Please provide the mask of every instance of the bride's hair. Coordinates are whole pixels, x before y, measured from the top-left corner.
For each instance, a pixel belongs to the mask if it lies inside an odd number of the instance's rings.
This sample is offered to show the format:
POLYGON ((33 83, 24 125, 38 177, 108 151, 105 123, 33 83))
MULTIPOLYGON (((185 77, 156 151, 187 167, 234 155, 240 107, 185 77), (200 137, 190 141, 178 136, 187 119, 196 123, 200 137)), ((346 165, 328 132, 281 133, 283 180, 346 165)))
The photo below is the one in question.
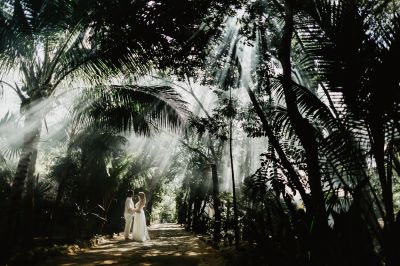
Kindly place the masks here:
POLYGON ((144 206, 146 205, 146 197, 144 192, 139 192, 138 194, 141 201, 141 205, 144 206))

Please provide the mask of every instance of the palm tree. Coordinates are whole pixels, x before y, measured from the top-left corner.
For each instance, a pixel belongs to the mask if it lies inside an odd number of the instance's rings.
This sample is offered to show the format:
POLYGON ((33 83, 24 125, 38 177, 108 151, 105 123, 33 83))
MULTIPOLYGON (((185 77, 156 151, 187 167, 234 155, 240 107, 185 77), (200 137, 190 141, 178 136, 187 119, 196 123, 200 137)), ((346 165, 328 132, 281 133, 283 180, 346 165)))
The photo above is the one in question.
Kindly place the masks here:
MULTIPOLYGON (((381 212, 385 221, 385 230, 391 232, 394 223, 392 185, 395 151, 394 146, 399 134, 398 120, 399 108, 399 78, 392 67, 394 58, 399 57, 399 15, 396 8, 399 4, 394 1, 320 1, 254 1, 248 4, 249 15, 244 17, 238 36, 228 28, 225 41, 217 52, 218 70, 222 60, 224 72, 236 68, 248 94, 263 127, 263 134, 267 135, 275 151, 278 156, 278 165, 287 176, 290 186, 298 191, 305 205, 310 227, 314 229, 314 235, 318 241, 312 254, 320 262, 326 259, 318 254, 318 250, 332 248, 323 238, 328 239, 330 234, 327 223, 328 212, 333 213, 331 201, 334 197, 337 205, 341 205, 338 195, 340 189, 352 195, 352 206, 357 206, 375 240, 381 244, 382 236, 377 221, 377 214, 371 206, 377 207, 379 217, 381 212), (242 67, 242 38, 241 34, 246 34, 247 41, 252 42, 257 58, 251 66, 250 73, 242 67), (368 173, 367 153, 374 156, 382 194, 383 209, 380 199, 371 183, 375 176, 368 173), (300 148, 299 158, 291 158, 291 151, 283 146, 287 137, 292 143, 300 148), (307 180, 300 181, 299 170, 306 166, 307 180), (281 76, 272 66, 280 61, 281 76), (327 102, 319 98, 319 88, 327 102), (265 98, 273 99, 273 104, 266 103, 265 98), (382 94, 381 85, 388 91, 382 94), (382 25, 378 25, 377 21, 383 21, 382 25)), ((386 235, 386 254, 393 265, 394 253, 390 244, 394 240, 386 235)))
MULTIPOLYGON (((24 116, 24 139, 21 153, 13 183, 10 200, 8 217, 11 221, 11 228, 7 228, 7 232, 11 236, 15 235, 15 222, 18 216, 16 210, 20 208, 20 204, 25 184, 28 178, 28 192, 32 190, 29 185, 35 171, 37 148, 43 122, 49 107, 49 99, 53 96, 57 88, 62 88, 69 81, 79 80, 83 82, 98 83, 107 78, 122 71, 128 72, 133 76, 143 74, 148 68, 150 60, 143 60, 143 55, 140 51, 140 45, 128 48, 124 42, 112 42, 106 39, 107 28, 102 29, 94 23, 96 1, 54 1, 10 0, 1 2, 0 27, 0 69, 11 74, 19 73, 20 80, 16 81, 14 85, 8 83, 21 99, 21 111, 24 116)), ((164 113, 169 108, 161 104, 156 106, 157 114, 164 113)), ((166 123, 176 121, 171 116, 151 118, 159 119, 166 123)), ((154 94, 154 90, 148 95, 154 94)), ((125 118, 125 122, 131 121, 125 118)))
MULTIPOLYGON (((389 148, 399 136, 400 130, 398 123, 400 98, 399 89, 400 79, 393 68, 394 60, 400 56, 400 29, 398 5, 395 1, 379 1, 375 2, 363 1, 316 1, 316 4, 306 3, 299 7, 301 22, 299 20, 297 30, 300 41, 308 58, 307 62, 315 60, 312 66, 318 73, 317 79, 327 92, 327 96, 338 94, 342 95, 339 101, 344 104, 344 109, 338 114, 345 128, 351 129, 356 138, 360 141, 362 149, 373 154, 379 179, 384 210, 383 217, 386 231, 384 247, 389 264, 399 264, 399 259, 393 250, 391 233, 394 229, 393 190, 393 177, 390 173, 392 168, 393 149, 389 148), (352 25, 346 28, 342 25, 352 25)), ((340 103, 333 98, 334 107, 340 103)), ((377 205, 382 204, 376 200, 377 205)))
POLYGON ((64 170, 59 177, 59 184, 53 210, 54 213, 59 205, 64 193, 66 183, 69 177, 69 174, 72 150, 79 144, 78 140, 80 135, 88 130, 98 130, 116 134, 133 132, 137 134, 148 135, 155 131, 166 129, 169 130, 175 130, 184 124, 188 111, 186 108, 186 104, 178 93, 170 87, 164 86, 115 85, 113 86, 100 86, 93 88, 84 90, 84 91, 79 101, 71 112, 71 122, 68 126, 68 136, 67 153, 66 151, 64 170))
POLYGON ((178 93, 173 88, 166 86, 149 86, 127 85, 113 85, 109 86, 99 86, 92 89, 86 90, 79 104, 75 107, 75 111, 78 121, 90 124, 92 126, 96 126, 105 127, 112 131, 123 132, 133 132, 141 134, 148 135, 153 131, 163 129, 173 130, 178 128, 183 125, 189 113, 186 107, 186 103, 178 93))

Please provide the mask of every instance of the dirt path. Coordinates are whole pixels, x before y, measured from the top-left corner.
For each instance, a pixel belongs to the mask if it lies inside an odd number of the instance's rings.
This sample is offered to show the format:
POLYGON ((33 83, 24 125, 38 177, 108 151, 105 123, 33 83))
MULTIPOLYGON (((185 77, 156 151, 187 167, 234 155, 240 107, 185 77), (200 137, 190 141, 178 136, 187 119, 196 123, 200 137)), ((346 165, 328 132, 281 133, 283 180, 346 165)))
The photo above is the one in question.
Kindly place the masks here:
POLYGON ((221 256, 215 250, 193 235, 187 232, 181 227, 175 224, 160 224, 149 227, 149 232, 151 240, 141 243, 130 241, 125 241, 122 236, 108 240, 101 244, 77 255, 71 255, 64 257, 59 257, 47 262, 46 265, 61 265, 65 266, 84 265, 166 265, 223 265, 221 256))

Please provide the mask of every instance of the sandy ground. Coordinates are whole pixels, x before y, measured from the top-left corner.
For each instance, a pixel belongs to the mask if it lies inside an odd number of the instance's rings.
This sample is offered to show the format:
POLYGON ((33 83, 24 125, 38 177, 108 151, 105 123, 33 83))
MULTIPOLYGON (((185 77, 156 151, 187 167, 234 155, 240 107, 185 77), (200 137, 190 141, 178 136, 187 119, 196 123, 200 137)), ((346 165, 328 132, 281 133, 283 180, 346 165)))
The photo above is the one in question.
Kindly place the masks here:
POLYGON ((125 241, 121 235, 113 239, 106 240, 101 244, 78 254, 58 257, 46 262, 44 265, 61 265, 65 266, 84 265, 167 265, 212 265, 214 266, 223 265, 223 261, 221 255, 211 247, 194 235, 187 232, 181 227, 175 224, 159 224, 149 227, 149 232, 151 240, 142 243, 131 241, 125 241))

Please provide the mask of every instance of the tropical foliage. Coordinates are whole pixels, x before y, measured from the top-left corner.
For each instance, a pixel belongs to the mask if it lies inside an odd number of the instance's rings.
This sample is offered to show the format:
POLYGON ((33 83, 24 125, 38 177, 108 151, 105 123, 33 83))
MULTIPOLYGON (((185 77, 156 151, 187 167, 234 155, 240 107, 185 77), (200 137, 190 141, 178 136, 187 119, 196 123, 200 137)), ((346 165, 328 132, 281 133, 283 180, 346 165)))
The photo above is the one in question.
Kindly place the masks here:
POLYGON ((1 92, 15 93, 19 98, 20 113, 9 110, 0 115, 0 188, 2 232, 8 244, 6 256, 25 245, 35 246, 34 237, 48 237, 50 243, 89 238, 96 234, 112 234, 122 230, 122 211, 126 191, 133 188, 147 193, 147 222, 177 222, 190 231, 210 236, 209 243, 226 255, 227 265, 399 265, 400 258, 394 243, 400 238, 400 146, 400 79, 395 66, 400 56, 400 6, 398 1, 329 0, 175 1, 174 5, 164 0, 144 1, 56 1, 4 0, 0 3, 0 46, 1 92), (58 114, 61 105, 64 118, 58 130, 54 133, 51 122, 58 114))

